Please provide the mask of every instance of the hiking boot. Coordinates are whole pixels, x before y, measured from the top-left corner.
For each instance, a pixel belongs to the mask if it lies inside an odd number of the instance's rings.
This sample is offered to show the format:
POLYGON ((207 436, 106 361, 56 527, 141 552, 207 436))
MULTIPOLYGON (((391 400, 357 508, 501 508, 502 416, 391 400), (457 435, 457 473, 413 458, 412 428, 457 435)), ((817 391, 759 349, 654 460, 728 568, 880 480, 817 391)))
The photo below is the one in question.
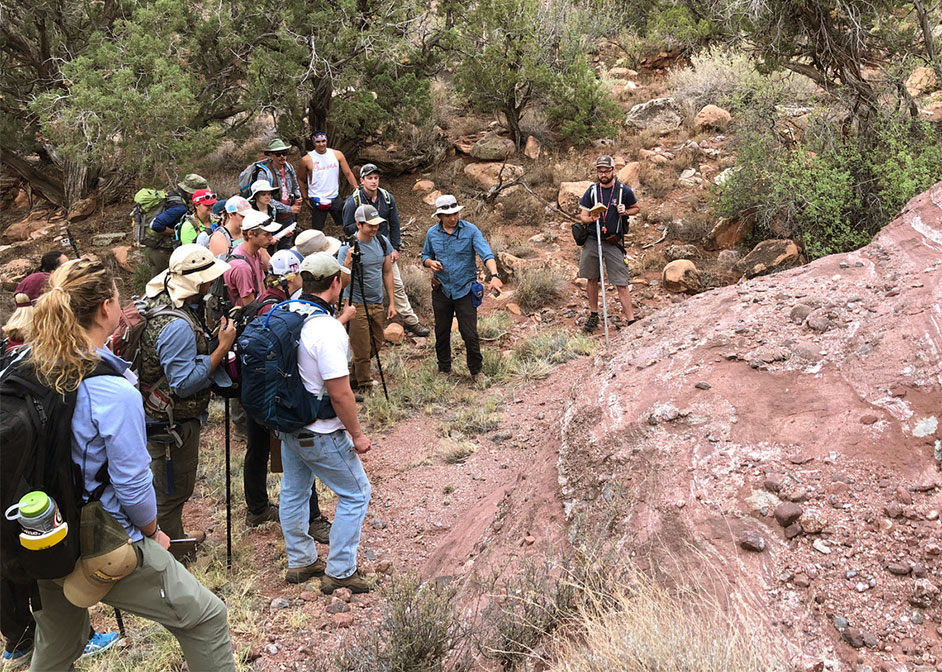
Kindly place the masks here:
POLYGON ((23 650, 10 652, 8 651, 4 651, 2 657, 4 670, 12 669, 18 667, 29 664, 33 651, 33 647, 31 644, 28 648, 23 650))
POLYGON ((415 335, 421 337, 427 337, 430 333, 430 329, 418 322, 414 324, 408 324, 404 325, 406 330, 415 335))
POLYGON ((331 527, 331 523, 326 517, 322 516, 311 522, 308 531, 311 537, 313 537, 315 541, 324 544, 329 544, 329 536, 331 527))
POLYGON ((287 569, 285 575, 285 580, 287 583, 298 584, 302 583, 313 577, 325 575, 326 563, 324 560, 319 558, 314 562, 304 567, 287 569))
POLYGON ((585 323, 582 329, 587 333, 593 332, 592 331, 599 326, 599 318, 598 314, 590 314, 585 323))
POLYGON ((355 594, 369 592, 371 589, 369 585, 356 569, 353 574, 347 578, 341 579, 335 578, 325 574, 321 580, 321 591, 325 594, 332 594, 337 588, 346 588, 355 594))
POLYGON ((245 522, 248 527, 256 527, 268 522, 279 522, 279 511, 277 507, 269 503, 265 509, 261 512, 256 514, 246 511, 245 522))

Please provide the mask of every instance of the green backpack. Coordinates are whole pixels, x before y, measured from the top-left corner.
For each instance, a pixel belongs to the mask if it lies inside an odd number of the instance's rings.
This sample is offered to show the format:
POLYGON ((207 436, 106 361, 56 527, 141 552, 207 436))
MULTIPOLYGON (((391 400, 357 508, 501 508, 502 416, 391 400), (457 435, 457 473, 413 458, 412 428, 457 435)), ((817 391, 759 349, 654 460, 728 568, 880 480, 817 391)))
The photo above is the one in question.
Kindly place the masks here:
POLYGON ((135 241, 141 245, 152 246, 160 240, 150 234, 150 225, 153 219, 173 205, 183 204, 183 200, 178 196, 173 195, 168 197, 167 192, 150 188, 143 188, 136 193, 133 199, 135 203, 134 209, 130 213, 135 241))

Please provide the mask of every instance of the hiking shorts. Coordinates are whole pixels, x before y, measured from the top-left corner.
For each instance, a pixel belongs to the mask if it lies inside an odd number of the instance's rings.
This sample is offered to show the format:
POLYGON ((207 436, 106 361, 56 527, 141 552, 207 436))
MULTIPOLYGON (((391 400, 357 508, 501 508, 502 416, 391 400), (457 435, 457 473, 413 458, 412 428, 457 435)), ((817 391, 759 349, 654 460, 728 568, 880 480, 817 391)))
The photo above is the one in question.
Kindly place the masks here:
MULTIPOLYGON (((616 286, 627 286, 630 282, 630 269, 620 248, 602 241, 602 252, 608 280, 612 284, 616 286)), ((589 280, 600 280, 600 273, 598 243, 596 238, 590 237, 582 249, 579 265, 579 277, 585 278, 589 280)))

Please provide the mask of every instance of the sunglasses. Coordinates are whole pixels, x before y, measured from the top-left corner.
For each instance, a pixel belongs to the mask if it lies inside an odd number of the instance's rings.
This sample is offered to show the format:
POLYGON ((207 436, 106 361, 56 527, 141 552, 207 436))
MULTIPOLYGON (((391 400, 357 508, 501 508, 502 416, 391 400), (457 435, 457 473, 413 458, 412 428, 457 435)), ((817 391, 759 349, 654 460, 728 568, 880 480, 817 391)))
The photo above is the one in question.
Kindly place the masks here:
POLYGON ((272 156, 281 157, 285 157, 289 154, 287 151, 281 151, 279 152, 271 152, 272 156))
POLYGON ((210 194, 205 194, 201 196, 194 200, 195 203, 201 203, 208 200, 213 200, 213 201, 217 200, 217 196, 213 193, 208 193, 210 194))

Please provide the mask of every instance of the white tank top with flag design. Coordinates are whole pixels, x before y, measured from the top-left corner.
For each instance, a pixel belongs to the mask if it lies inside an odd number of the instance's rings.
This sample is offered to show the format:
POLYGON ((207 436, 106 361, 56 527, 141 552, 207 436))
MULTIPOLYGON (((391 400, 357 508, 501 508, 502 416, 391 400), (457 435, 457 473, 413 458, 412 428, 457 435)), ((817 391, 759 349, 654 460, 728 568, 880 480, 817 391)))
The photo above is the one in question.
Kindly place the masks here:
POLYGON ((339 194, 339 162, 333 150, 328 148, 324 154, 319 154, 313 150, 309 152, 312 163, 312 169, 309 177, 308 194, 310 198, 333 199, 337 198, 339 194))

